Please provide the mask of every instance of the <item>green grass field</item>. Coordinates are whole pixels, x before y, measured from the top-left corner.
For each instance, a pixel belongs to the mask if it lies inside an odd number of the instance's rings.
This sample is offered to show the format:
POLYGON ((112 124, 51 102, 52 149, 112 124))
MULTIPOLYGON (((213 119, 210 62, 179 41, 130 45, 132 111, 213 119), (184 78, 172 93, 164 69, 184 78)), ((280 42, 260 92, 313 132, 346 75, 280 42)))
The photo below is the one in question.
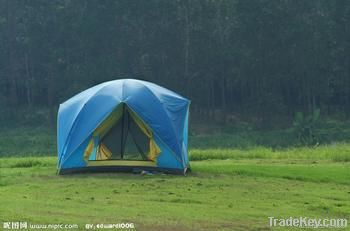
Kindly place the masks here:
MULTIPOLYGON (((0 159, 0 221, 12 221, 23 220, 33 223, 78 223, 83 231, 85 224, 133 222, 138 230, 157 230, 162 231, 191 230, 270 230, 268 216, 283 218, 304 216, 319 218, 346 218, 350 221, 350 144, 336 144, 314 148, 295 148, 280 150, 258 147, 250 149, 191 149, 191 160, 192 172, 186 176, 124 174, 120 173, 96 174, 81 174, 61 176, 56 176, 56 157, 4 157, 0 159)), ((284 230, 278 227, 273 230, 284 230)))

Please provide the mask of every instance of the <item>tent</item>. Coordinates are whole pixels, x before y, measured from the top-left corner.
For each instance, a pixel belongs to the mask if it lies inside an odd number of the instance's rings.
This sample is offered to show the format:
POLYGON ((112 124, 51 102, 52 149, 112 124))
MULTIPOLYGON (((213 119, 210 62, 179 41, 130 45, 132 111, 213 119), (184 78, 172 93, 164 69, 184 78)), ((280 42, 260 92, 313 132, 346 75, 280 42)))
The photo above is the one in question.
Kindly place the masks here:
POLYGON ((169 90, 149 82, 132 79, 120 79, 99 84, 76 95, 60 105, 58 113, 57 127, 58 151, 58 174, 89 171, 139 171, 146 170, 185 174, 189 167, 188 150, 188 136, 189 100, 169 90))

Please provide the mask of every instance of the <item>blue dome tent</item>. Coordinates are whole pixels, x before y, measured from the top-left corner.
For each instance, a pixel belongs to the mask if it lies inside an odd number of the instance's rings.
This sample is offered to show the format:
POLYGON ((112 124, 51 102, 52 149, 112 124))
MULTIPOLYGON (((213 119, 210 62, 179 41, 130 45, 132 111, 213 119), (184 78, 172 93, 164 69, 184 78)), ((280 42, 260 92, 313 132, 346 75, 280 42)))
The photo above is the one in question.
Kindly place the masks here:
POLYGON ((60 105, 58 113, 58 174, 87 171, 129 171, 152 170, 165 172, 185 174, 189 167, 188 150, 188 122, 190 101, 169 90, 149 82, 131 79, 122 79, 102 83, 86 90, 76 95, 60 105))

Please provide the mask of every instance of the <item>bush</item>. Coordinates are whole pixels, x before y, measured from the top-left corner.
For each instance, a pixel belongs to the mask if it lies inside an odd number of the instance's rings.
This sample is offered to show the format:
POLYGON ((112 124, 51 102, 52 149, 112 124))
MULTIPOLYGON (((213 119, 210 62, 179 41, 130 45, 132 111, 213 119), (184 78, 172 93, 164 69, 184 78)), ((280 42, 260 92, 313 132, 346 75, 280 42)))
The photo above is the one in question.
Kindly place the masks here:
POLYGON ((295 118, 293 122, 293 128, 295 132, 300 143, 300 144, 305 145, 315 145, 319 143, 319 136, 317 132, 317 127, 319 122, 320 116, 320 109, 317 109, 312 112, 312 114, 308 116, 304 116, 304 113, 300 112, 296 112, 295 118))

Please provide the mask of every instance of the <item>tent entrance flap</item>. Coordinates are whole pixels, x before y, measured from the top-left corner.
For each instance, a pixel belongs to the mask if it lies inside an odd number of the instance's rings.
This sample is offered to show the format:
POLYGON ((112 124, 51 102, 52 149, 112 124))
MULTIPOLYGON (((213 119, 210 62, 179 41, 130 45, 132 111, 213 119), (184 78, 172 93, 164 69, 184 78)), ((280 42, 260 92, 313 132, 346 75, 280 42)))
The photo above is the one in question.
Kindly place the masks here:
POLYGON ((87 160, 133 160, 154 161, 161 151, 160 149, 153 139, 153 133, 137 114, 130 109, 126 104, 122 103, 108 116, 94 132, 93 135, 92 140, 96 140, 97 136, 99 141, 95 145, 91 140, 85 152, 84 157, 87 160), (94 156, 92 152, 92 149, 96 151, 94 156), (94 144, 97 148, 93 148, 94 144), (90 157, 95 156, 95 159, 90 157))

